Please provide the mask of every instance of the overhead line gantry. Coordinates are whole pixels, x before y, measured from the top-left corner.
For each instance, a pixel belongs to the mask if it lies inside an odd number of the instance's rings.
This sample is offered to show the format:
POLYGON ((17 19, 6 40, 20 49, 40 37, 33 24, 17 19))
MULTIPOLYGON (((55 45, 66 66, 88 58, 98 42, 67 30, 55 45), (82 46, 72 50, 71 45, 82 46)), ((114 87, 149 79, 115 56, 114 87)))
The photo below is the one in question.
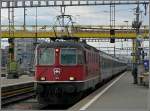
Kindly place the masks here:
MULTIPOLYGON (((37 31, 35 36, 35 29, 36 25, 26 25, 26 27, 25 27, 22 25, 15 25, 14 30, 15 30, 13 38, 44 38, 55 37, 55 34, 53 30, 52 31, 52 26, 46 25, 38 25, 37 31), (25 29, 27 30, 24 30, 25 29)), ((79 25, 81 26, 74 25, 74 28, 72 28, 72 36, 82 38, 95 38, 97 39, 102 38, 106 39, 107 38, 112 38, 110 34, 110 27, 108 26, 94 26, 79 25)), ((115 35, 113 35, 114 38, 121 39, 135 39, 136 37, 136 33, 135 29, 133 29, 131 25, 127 30, 126 26, 117 26, 116 24, 115 28, 113 27, 115 30, 115 35)), ((7 25, 3 25, 1 26, 2 30, 2 38, 10 38, 8 28, 10 27, 7 25)), ((140 30, 141 34, 144 39, 148 38, 148 26, 142 26, 140 30)), ((62 32, 58 31, 57 34, 59 35, 63 34, 62 32)))
MULTIPOLYGON (((24 9, 28 7, 44 7, 61 6, 79 6, 96 5, 109 5, 114 7, 116 5, 135 4, 139 3, 140 4, 148 4, 149 2, 149 0, 139 0, 141 1, 135 0, 2 0, 0 1, 2 8, 24 8, 24 9)), ((54 33, 50 31, 48 32, 38 32, 36 31, 37 36, 33 36, 36 35, 31 32, 26 30, 26 32, 24 29, 24 32, 20 31, 22 32, 16 30, 14 36, 14 38, 34 38, 38 36, 40 38, 44 37, 45 38, 51 37, 55 37, 55 35, 54 33)), ((94 32, 87 32, 73 31, 75 32, 74 35, 75 37, 84 38, 110 38, 111 34, 107 33, 107 32, 102 33, 102 31, 96 33, 94 32)), ((135 32, 129 33, 124 32, 122 33, 117 33, 117 30, 116 33, 114 36, 114 38, 119 38, 123 39, 123 38, 127 37, 130 39, 135 39, 135 32)), ((4 38, 9 38, 8 33, 7 31, 3 31, 2 36, 4 38)), ((143 36, 144 37, 146 38, 148 34, 147 33, 149 32, 145 31, 143 36)), ((113 23, 115 22, 114 18, 115 16, 112 19, 113 22, 110 23, 113 23)), ((24 23, 25 21, 25 16, 24 18, 24 23)), ((115 10, 114 13, 115 14, 115 10)), ((25 23, 23 24, 25 25, 25 23)), ((25 30, 25 26, 24 27, 25 30)))
MULTIPOLYGON (((12 7, 16 8, 31 7, 42 7, 57 6, 80 6, 95 5, 111 5, 113 1, 114 1, 115 5, 119 5, 123 4, 121 5, 130 4, 137 4, 138 2, 138 0, 5 0, 1 0, 2 6, 2 8, 7 8, 12 7), (15 3, 13 7, 12 2, 14 2, 15 3)), ((139 3, 140 4, 148 4, 149 2, 149 0, 140 0, 139 3)))

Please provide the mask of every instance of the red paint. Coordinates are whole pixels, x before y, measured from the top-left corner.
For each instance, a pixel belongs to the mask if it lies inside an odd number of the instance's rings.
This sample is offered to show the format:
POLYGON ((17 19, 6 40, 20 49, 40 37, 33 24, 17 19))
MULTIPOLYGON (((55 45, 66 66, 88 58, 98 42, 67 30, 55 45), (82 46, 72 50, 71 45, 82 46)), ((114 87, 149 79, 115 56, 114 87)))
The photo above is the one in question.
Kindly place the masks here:
POLYGON ((83 66, 78 66, 80 65, 74 66, 63 66, 59 65, 61 66, 49 66, 51 67, 47 66, 37 66, 37 70, 36 75, 37 73, 37 78, 35 79, 39 80, 41 76, 42 77, 46 77, 46 80, 51 81, 68 81, 70 76, 75 77, 77 81, 78 80, 84 80, 84 70, 83 66), (60 68, 60 73, 59 75, 55 75, 54 73, 54 69, 56 68, 60 68), (60 79, 55 79, 58 78, 60 79))
POLYGON ((77 81, 81 81, 85 80, 98 76, 100 76, 100 70, 99 53, 97 52, 86 50, 85 49, 86 57, 86 62, 84 64, 80 65, 76 64, 78 65, 70 65, 72 66, 66 65, 61 65, 60 63, 60 48, 57 48, 59 51, 58 50, 57 52, 55 48, 55 64, 50 66, 47 65, 43 66, 37 65, 36 68, 36 79, 37 81, 40 80, 41 77, 46 77, 46 81, 68 81, 69 79, 69 77, 75 77, 76 82, 77 81), (54 71, 55 69, 57 73, 61 73, 57 75, 56 74, 55 76, 54 71))

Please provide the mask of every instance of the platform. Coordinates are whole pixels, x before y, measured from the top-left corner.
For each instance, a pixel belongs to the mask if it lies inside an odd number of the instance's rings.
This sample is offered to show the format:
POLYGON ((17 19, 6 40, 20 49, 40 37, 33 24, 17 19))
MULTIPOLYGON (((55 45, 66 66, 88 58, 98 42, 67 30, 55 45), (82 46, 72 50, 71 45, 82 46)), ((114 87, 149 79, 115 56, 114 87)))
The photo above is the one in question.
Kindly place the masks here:
POLYGON ((131 83, 133 82, 131 72, 125 72, 125 74, 111 87, 99 98, 86 109, 91 111, 95 110, 104 111, 125 111, 123 110, 130 111, 146 111, 147 107, 148 97, 148 88, 146 88, 146 87, 133 84, 131 83))
POLYGON ((88 96, 79 102, 71 108, 68 110, 77 111, 75 110, 96 111, 147 111, 148 101, 148 87, 143 86, 139 84, 133 84, 133 79, 132 75, 130 71, 126 71, 128 72, 125 72, 119 77, 111 81, 88 96))
POLYGON ((17 79, 7 79, 7 77, 1 77, 1 87, 2 87, 15 84, 19 84, 23 83, 30 82, 34 81, 34 77, 31 77, 27 75, 23 75, 21 76, 17 79))

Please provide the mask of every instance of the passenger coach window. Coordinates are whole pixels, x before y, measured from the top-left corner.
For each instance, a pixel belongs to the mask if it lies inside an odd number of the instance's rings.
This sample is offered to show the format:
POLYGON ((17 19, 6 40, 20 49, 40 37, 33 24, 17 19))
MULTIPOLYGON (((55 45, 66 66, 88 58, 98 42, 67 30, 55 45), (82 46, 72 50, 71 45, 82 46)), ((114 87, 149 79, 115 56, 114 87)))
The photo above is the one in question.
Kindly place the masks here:
POLYGON ((68 65, 75 65, 77 61, 76 50, 77 49, 61 49, 61 64, 68 65))
POLYGON ((54 49, 48 48, 41 48, 39 51, 38 57, 39 55, 38 60, 38 64, 43 65, 49 65, 54 64, 54 49))

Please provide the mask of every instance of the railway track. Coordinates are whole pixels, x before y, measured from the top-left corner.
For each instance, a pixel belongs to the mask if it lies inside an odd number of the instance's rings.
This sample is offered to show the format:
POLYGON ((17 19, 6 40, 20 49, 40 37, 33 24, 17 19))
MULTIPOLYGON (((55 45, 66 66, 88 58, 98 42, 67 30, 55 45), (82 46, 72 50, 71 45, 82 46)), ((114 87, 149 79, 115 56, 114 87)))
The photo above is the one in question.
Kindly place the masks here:
POLYGON ((34 86, 34 82, 27 82, 29 83, 25 83, 13 85, 5 86, 1 88, 1 103, 2 107, 13 103, 19 101, 29 98, 34 97, 35 95, 34 86))
POLYGON ((54 110, 53 109, 57 110, 55 109, 66 109, 69 107, 67 106, 55 106, 49 105, 51 106, 45 106, 38 103, 35 97, 36 96, 34 88, 34 82, 29 82, 27 83, 18 84, 14 85, 4 86, 1 88, 1 103, 2 109, 12 109, 29 110, 34 110, 32 109, 37 110, 50 109, 54 110))

